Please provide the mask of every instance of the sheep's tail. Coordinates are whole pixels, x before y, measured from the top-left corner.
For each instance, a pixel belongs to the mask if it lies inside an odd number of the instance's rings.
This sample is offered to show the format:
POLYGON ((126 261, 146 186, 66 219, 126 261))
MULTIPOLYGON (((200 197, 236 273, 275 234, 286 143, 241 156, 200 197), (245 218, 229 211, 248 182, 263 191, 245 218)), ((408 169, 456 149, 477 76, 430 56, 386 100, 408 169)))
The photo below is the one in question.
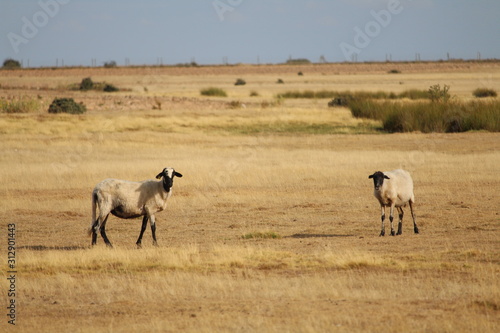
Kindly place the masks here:
POLYGON ((90 226, 88 230, 88 234, 89 236, 92 235, 93 229, 96 222, 97 208, 97 193, 94 191, 93 190, 92 197, 92 221, 90 226))

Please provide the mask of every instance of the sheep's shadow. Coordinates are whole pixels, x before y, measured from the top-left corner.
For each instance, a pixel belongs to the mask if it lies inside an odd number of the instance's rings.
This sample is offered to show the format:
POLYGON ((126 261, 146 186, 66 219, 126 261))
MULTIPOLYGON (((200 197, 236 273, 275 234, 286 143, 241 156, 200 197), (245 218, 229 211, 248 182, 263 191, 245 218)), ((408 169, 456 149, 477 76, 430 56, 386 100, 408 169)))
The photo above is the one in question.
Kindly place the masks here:
POLYGON ((54 246, 34 245, 26 245, 24 246, 19 246, 18 249, 25 249, 35 251, 46 251, 53 250, 72 251, 86 249, 86 247, 78 246, 54 246))
POLYGON ((297 233, 292 235, 283 237, 286 238, 295 238, 299 239, 312 238, 338 238, 351 237, 355 237, 355 235, 351 234, 313 234, 301 233, 297 233))

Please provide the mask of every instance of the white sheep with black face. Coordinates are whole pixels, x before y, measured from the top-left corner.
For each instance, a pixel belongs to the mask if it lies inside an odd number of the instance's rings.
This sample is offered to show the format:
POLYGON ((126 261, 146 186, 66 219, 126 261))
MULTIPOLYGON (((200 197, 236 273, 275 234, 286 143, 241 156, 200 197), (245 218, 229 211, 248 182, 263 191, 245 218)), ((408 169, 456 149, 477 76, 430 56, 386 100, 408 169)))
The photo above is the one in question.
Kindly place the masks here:
POLYGON ((395 235, 393 223, 393 218, 394 208, 397 208, 399 214, 398 235, 402 235, 402 222, 404 213, 402 208, 409 204, 414 226, 414 231, 417 235, 419 232, 416 222, 416 218, 414 214, 413 207, 414 202, 413 181, 410 175, 407 171, 400 169, 384 172, 378 171, 368 177, 374 181, 374 195, 379 201, 381 208, 381 213, 382 227, 380 236, 385 236, 385 230, 384 222, 385 216, 385 207, 390 207, 390 213, 391 235, 395 235))
POLYGON ((147 225, 147 221, 150 220, 153 241, 153 245, 157 246, 156 234, 155 213, 166 209, 167 200, 172 194, 173 177, 181 177, 183 176, 172 168, 167 167, 155 177, 161 181, 148 180, 137 182, 115 179, 106 179, 96 185, 92 193, 92 222, 88 232, 92 237, 92 245, 96 245, 98 229, 107 246, 112 247, 110 242, 105 233, 105 225, 110 213, 120 218, 127 219, 143 216, 142 226, 140 234, 136 243, 138 247, 141 247, 142 237, 147 225), (97 218, 97 207, 99 210, 99 214, 97 218))

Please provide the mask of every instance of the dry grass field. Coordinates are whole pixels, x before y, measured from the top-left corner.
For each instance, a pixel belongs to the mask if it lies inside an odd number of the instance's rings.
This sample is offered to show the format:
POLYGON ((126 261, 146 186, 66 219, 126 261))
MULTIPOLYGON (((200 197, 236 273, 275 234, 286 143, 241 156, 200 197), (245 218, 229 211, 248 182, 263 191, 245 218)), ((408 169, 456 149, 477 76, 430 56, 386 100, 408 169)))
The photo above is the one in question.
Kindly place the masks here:
POLYGON ((498 332, 500 328, 500 134, 485 132, 453 134, 422 133, 384 134, 377 121, 354 119, 347 108, 327 108, 327 100, 275 100, 275 94, 288 90, 402 91, 409 88, 426 89, 433 84, 449 84, 456 99, 472 99, 471 91, 481 86, 500 90, 500 63, 426 63, 420 64, 347 64, 296 66, 251 66, 180 68, 143 68, 27 70, 0 71, 0 98, 28 97, 39 100, 39 109, 29 113, 0 114, 0 229, 0 260, 1 314, 0 331, 36 332, 498 332), (115 249, 106 249, 100 236, 96 248, 90 248, 91 192, 96 183, 109 177, 133 180, 150 179, 168 165, 185 175, 176 179, 167 210, 157 214, 158 247, 153 247, 149 226, 144 236, 142 250, 134 246, 140 230, 141 219, 126 220, 110 217, 106 230, 115 249), (408 208, 401 235, 380 237, 380 211, 368 176, 375 171, 403 168, 411 172, 415 183, 416 211, 420 234, 414 235, 408 208), (54 97, 70 97, 88 106, 84 115, 49 115, 46 108, 54 97), (69 91, 64 88, 88 76, 127 90, 114 93, 69 91), (8 224, 15 224, 15 296, 8 295, 8 224), (210 86, 226 89, 228 97, 202 97, 199 90, 210 86), (8 324, 9 299, 16 301, 16 327, 8 324), (246 86, 233 86, 238 77, 247 80, 246 86), (402 74, 386 74, 396 67, 402 74), (286 84, 275 84, 280 77, 286 84))

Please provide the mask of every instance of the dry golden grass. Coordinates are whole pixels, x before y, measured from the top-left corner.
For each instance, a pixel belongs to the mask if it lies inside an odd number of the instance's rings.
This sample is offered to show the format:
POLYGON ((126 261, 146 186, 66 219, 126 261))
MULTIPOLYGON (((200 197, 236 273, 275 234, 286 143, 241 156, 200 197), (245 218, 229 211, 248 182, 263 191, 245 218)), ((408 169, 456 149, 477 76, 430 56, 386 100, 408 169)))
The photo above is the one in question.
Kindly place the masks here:
MULTIPOLYGON (((372 71, 361 65, 356 75, 351 67, 326 67, 322 70, 340 72, 332 78, 313 67, 316 72, 298 78, 295 68, 234 67, 234 72, 216 74, 203 67, 201 74, 160 72, 157 79, 149 69, 119 69, 113 72, 96 70, 95 79, 132 89, 128 92, 109 94, 69 92, 70 96, 89 105, 89 113, 80 116, 48 115, 44 111, 19 115, 0 115, 0 201, 0 227, 6 232, 8 222, 17 224, 17 332, 82 332, 173 331, 206 332, 220 331, 299 332, 335 331, 344 332, 378 331, 389 332, 497 332, 500 328, 499 187, 500 135, 496 133, 429 134, 380 134, 377 123, 354 120, 346 109, 327 109, 325 100, 291 101, 263 109, 260 102, 273 100, 276 76, 298 89, 320 87, 337 81, 332 90, 394 90, 404 75, 405 85, 418 88, 436 83, 436 77, 446 77, 451 87, 462 87, 462 99, 486 77, 498 86, 500 75, 496 64, 456 69, 429 64, 427 73, 422 66, 417 72, 389 76, 385 67, 372 71), (95 183, 109 177, 137 180, 152 178, 165 166, 174 167, 185 176, 175 180, 174 192, 166 211, 157 215, 158 249, 152 246, 149 228, 144 236, 143 249, 135 249, 141 219, 121 220, 110 216, 107 231, 115 249, 105 249, 101 237, 93 250, 86 232, 91 220, 90 194, 95 183), (409 169, 415 181, 416 211, 421 234, 412 234, 411 219, 405 217, 402 237, 378 237, 380 225, 379 209, 367 176, 376 170, 409 169), (228 99, 200 98, 199 89, 217 85, 229 91, 228 99), (238 109, 227 108, 226 103, 239 98, 247 107, 238 109), (243 73, 248 86, 230 87, 243 73), (163 98, 162 110, 152 110, 155 98, 163 98), (275 234, 277 238, 256 237, 245 240, 244 235, 275 234), (251 90, 259 91, 260 97, 248 97, 251 90)), ((77 70, 22 71, 22 76, 0 77, 0 84, 56 87, 81 80, 77 70)), ((39 95, 44 103, 62 91, 25 89, 0 90, 0 95, 39 95)), ((0 300, 7 300, 7 262, 5 239, 0 253, 0 300)), ((0 330, 10 329, 4 314, 0 330)))

